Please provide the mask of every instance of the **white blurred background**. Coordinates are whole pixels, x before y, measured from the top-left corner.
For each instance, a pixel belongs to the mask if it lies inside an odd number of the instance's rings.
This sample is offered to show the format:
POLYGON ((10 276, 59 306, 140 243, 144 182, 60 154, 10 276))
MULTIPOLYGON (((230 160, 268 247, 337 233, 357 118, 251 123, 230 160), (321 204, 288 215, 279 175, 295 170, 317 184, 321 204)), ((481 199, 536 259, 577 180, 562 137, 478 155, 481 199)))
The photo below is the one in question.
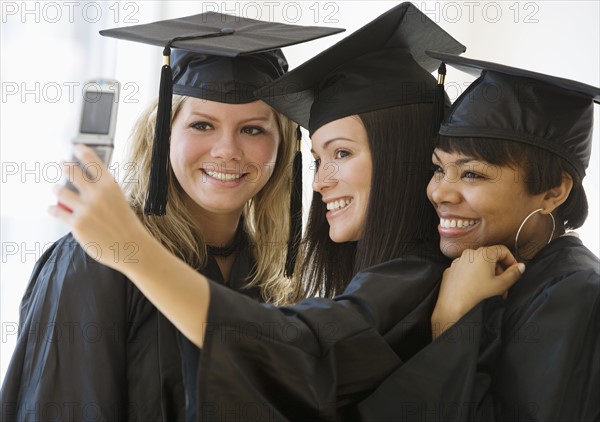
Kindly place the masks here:
MULTIPOLYGON (((0 139, 2 172, 1 197, 1 242, 2 252, 0 288, 0 382, 4 376, 17 336, 19 303, 35 262, 51 243, 67 231, 45 213, 47 206, 53 203, 52 187, 59 179, 58 162, 70 158, 70 141, 76 133, 84 83, 96 77, 119 79, 123 87, 120 105, 112 169, 116 174, 120 169, 124 145, 135 119, 158 91, 158 77, 162 61, 160 48, 100 37, 98 30, 213 11, 249 18, 305 25, 320 25, 347 28, 344 33, 284 50, 292 69, 396 5, 396 1, 204 1, 138 1, 86 1, 44 2, 1 1, 1 64, 0 139)), ((466 56, 505 64, 572 79, 596 86, 600 86, 600 2, 596 1, 414 1, 415 5, 467 47, 466 56)), ((596 126, 592 160, 584 183, 590 204, 590 217, 579 233, 584 242, 595 254, 599 255, 599 107, 595 107, 596 126)), ((449 68, 447 87, 451 99, 455 99, 473 78, 449 68)), ((305 164, 305 203, 311 198, 309 165, 305 164)), ((305 163, 309 160, 309 140, 304 137, 305 163)))

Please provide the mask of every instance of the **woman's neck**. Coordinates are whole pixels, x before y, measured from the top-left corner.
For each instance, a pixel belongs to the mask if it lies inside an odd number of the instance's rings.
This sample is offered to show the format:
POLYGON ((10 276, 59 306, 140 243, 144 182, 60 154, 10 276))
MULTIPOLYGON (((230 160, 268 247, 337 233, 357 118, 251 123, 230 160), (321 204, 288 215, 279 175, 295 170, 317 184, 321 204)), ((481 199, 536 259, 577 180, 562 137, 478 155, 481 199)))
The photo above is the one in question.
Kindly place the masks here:
POLYGON ((509 248, 517 260, 526 262, 530 262, 536 257, 538 253, 554 240, 565 235, 565 231, 564 227, 557 228, 552 233, 552 237, 550 238, 540 236, 523 247, 519 246, 518 255, 513 246, 509 248))
POLYGON ((203 235, 207 245, 218 247, 224 247, 231 244, 235 237, 239 222, 240 222, 241 212, 235 212, 237 213, 221 214, 204 213, 204 215, 195 217, 197 227, 199 228, 203 235))
POLYGON ((242 209, 226 212, 212 212, 200 207, 188 197, 183 200, 194 221, 196 226, 202 234, 206 244, 210 246, 220 247, 224 247, 230 244, 234 240, 242 212, 242 209))
POLYGON ((225 284, 229 283, 232 268, 238 253, 237 248, 224 254, 219 253, 211 254, 211 250, 227 249, 227 246, 231 246, 235 242, 238 228, 240 223, 241 211, 234 213, 223 214, 203 213, 195 216, 197 226, 203 234, 206 243, 208 247, 208 251, 214 258, 219 268, 225 284))

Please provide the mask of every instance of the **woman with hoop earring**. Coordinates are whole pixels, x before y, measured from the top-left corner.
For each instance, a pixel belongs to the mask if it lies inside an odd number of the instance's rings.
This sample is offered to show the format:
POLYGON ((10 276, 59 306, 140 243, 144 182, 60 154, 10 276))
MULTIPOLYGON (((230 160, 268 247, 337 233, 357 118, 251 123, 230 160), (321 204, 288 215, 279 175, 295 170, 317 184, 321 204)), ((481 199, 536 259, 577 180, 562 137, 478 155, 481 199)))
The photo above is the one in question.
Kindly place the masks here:
MULTIPOLYGON (((572 231, 582 226, 588 214, 588 205, 582 182, 591 155, 594 103, 600 102, 600 89, 574 81, 453 55, 428 52, 431 56, 478 77, 455 102, 441 127, 432 158, 435 172, 426 191, 439 216, 440 249, 455 262, 445 271, 432 321, 435 340, 414 358, 395 372, 361 406, 365 414, 384 405, 386 397, 395 396, 408 400, 416 407, 439 412, 439 420, 451 420, 554 421, 599 421, 600 415, 600 261, 572 231), (491 286, 482 279, 492 258, 511 252, 519 262, 523 275, 503 296, 482 300, 491 286)), ((400 411, 393 402, 387 402, 386 412, 400 411)))

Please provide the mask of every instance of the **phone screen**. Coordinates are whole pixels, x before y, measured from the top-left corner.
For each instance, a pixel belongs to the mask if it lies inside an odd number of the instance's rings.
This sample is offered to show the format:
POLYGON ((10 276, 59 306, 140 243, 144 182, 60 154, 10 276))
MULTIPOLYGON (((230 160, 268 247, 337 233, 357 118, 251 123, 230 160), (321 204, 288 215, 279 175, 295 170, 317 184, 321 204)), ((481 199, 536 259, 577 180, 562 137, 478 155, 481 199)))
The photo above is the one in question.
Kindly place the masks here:
POLYGON ((84 134, 91 134, 108 135, 110 130, 111 115, 114 98, 114 93, 105 92, 101 92, 93 98, 85 98, 84 100, 80 132, 84 134))

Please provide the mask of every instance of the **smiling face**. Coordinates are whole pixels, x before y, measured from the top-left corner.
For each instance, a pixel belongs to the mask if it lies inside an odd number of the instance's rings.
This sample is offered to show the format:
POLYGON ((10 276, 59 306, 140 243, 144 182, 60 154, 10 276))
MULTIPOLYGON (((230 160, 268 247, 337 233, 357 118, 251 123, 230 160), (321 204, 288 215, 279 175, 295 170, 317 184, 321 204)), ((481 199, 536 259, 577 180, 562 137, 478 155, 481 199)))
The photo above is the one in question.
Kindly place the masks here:
MULTIPOLYGON (((521 223, 533 211, 544 207, 544 193, 533 195, 527 193, 522 171, 508 166, 498 166, 458 153, 448 153, 436 148, 432 158, 435 168, 435 172, 427 188, 428 197, 434 206, 439 217, 440 248, 445 255, 452 258, 458 257, 464 249, 501 244, 514 250, 515 237, 521 223)), ((527 222, 519 235, 519 251, 536 251, 545 245, 552 228, 550 217, 537 212, 527 222)))
POLYGON ((313 183, 313 189, 321 194, 324 205, 327 209, 326 217, 330 226, 329 235, 332 240, 337 243, 355 241, 360 240, 366 220, 372 173, 372 161, 367 134, 363 124, 357 116, 350 116, 329 123, 319 128, 312 136, 312 151, 317 167, 313 183))
POLYGON ((170 160, 174 173, 184 192, 184 201, 193 215, 209 213, 220 214, 241 212, 245 204, 263 188, 271 176, 276 160, 280 136, 275 114, 270 107, 261 101, 244 104, 226 104, 188 97, 172 124, 170 152, 170 160))

